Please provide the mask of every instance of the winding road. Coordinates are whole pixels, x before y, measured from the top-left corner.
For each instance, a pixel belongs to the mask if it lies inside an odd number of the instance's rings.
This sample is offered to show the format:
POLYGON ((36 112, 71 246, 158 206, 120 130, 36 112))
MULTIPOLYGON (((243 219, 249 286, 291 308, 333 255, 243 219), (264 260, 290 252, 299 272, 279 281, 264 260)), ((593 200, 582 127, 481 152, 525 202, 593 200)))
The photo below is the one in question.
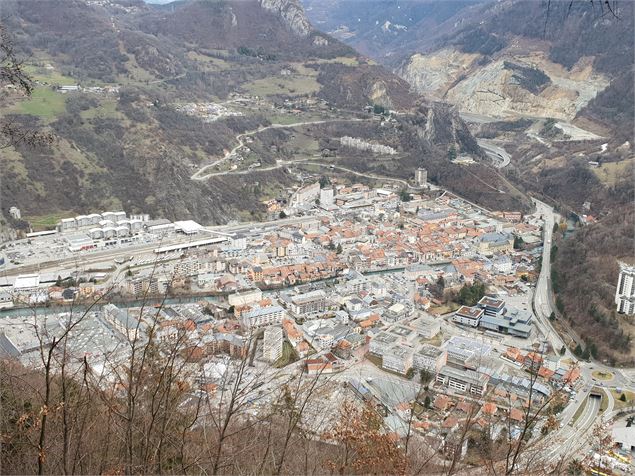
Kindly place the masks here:
MULTIPOLYGON (((311 121, 303 121, 295 123, 285 124, 281 124, 277 123, 266 126, 262 126, 256 129, 238 134, 234 139, 239 143, 224 155, 223 157, 210 164, 204 166, 194 173, 190 178, 193 180, 201 181, 217 175, 225 175, 228 173, 214 173, 204 174, 205 171, 218 165, 229 159, 232 156, 241 148, 245 145, 244 138, 270 129, 281 129, 298 127, 308 125, 321 124, 337 122, 361 122, 369 120, 364 118, 351 118, 349 119, 331 119, 311 121)), ((270 170, 280 166, 273 166, 268 168, 270 170)), ((240 172, 246 173, 252 171, 248 170, 240 172)))
POLYGON ((507 153, 503 147, 496 145, 493 141, 486 139, 477 139, 478 144, 486 153, 493 161, 493 165, 497 168, 503 168, 510 164, 511 156, 507 153))

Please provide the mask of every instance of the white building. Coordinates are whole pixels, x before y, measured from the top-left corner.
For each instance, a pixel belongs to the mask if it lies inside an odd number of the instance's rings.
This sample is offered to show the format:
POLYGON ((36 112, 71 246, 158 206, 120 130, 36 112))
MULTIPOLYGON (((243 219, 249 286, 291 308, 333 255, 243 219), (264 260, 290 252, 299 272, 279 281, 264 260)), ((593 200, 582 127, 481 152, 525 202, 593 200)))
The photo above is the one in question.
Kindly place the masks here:
POLYGON ((237 292, 228 296, 228 302, 230 306, 240 306, 252 304, 262 300, 262 291, 257 288, 237 292))
POLYGON ((313 314, 323 312, 326 308, 326 295, 322 289, 291 297, 290 308, 293 313, 297 315, 313 314))
POLYGON ((285 310, 281 306, 273 305, 275 306, 258 307, 249 311, 241 313, 241 321, 244 326, 249 329, 277 324, 281 323, 285 316, 285 310))
POLYGON ((382 331, 372 338, 369 344, 369 352, 382 357, 389 347, 395 344, 399 341, 399 337, 397 335, 384 331, 382 331))
POLYGON ((20 275, 15 279, 13 287, 13 294, 16 296, 25 295, 29 295, 33 293, 38 291, 40 282, 40 278, 39 274, 27 274, 25 275, 20 275))
POLYGON ((417 331, 417 333, 426 339, 431 339, 438 335, 441 330, 440 320, 428 315, 422 315, 410 323, 410 327, 417 331))
POLYGON ((447 361, 447 351, 443 349, 427 344, 424 344, 421 348, 414 353, 413 360, 413 367, 418 370, 426 370, 430 372, 436 373, 441 370, 442 367, 446 365, 447 361))
POLYGON ((635 314, 635 267, 619 261, 620 271, 615 297, 617 312, 630 315, 635 314))
POLYGON ((309 204, 313 202, 320 197, 320 186, 319 181, 310 185, 301 188, 292 196, 291 201, 291 206, 299 206, 303 204, 309 204))
POLYGON ((274 362, 280 358, 282 354, 284 341, 282 328, 275 326, 271 326, 264 330, 263 349, 263 355, 264 359, 270 362, 274 362))
POLYGON ((455 313, 452 320, 457 323, 472 327, 478 327, 481 319, 484 313, 484 310, 476 307, 461 306, 455 313))
POLYGON ((418 168, 415 172, 415 182, 417 186, 424 186, 427 182, 427 170, 423 168, 418 168))
POLYGON ((470 370, 462 370, 446 366, 438 372, 436 379, 436 383, 453 390, 474 395, 481 397, 485 394, 489 380, 489 376, 470 370))
POLYGON ((384 353, 382 359, 382 368, 403 374, 405 375, 413 365, 413 350, 409 348, 396 345, 387 349, 384 353))
POLYGON ((331 188, 325 188, 320 190, 320 195, 319 199, 320 201, 320 205, 325 206, 333 205, 334 203, 334 190, 331 188))

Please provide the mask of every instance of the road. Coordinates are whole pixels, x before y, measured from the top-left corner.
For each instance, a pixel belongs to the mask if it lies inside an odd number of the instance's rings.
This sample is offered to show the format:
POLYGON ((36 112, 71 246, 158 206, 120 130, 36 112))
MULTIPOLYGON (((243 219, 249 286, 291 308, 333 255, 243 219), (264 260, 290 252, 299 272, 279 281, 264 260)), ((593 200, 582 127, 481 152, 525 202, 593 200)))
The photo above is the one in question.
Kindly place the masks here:
MULTIPOLYGON (((552 207, 538 200, 534 199, 537 211, 543 218, 543 250, 541 271, 536 284, 533 304, 538 326, 556 353, 564 346, 564 342, 560 337, 553 327, 549 319, 552 312, 555 312, 551 291, 551 251, 553 227, 556 220, 556 217, 552 207)), ((577 358, 567 349, 567 356, 577 362, 577 358)))
POLYGON ((601 404, 601 398, 588 397, 583 412, 572 426, 565 426, 552 437, 554 443, 546 458, 546 463, 555 465, 563 459, 569 458, 575 455, 580 449, 586 445, 596 422, 599 412, 601 404))
MULTIPOLYGON (((535 289, 533 306, 537 325, 556 353, 566 344, 553 327, 549 318, 552 312, 557 313, 553 297, 551 283, 551 255, 552 237, 554 224, 559 217, 550 206, 533 198, 538 214, 543 216, 543 250, 541 271, 535 289)), ((619 369, 610 367, 598 362, 588 362, 580 361, 565 345, 566 351, 565 356, 578 364, 581 370, 581 376, 587 382, 593 381, 594 385, 607 388, 624 387, 631 387, 633 382, 619 369), (604 382, 592 376, 595 371, 613 373, 613 378, 604 382)))
POLYGON ((205 180, 217 174, 212 173, 203 175, 204 172, 210 168, 214 167, 229 159, 232 156, 241 148, 245 145, 244 138, 270 129, 278 129, 291 128, 309 125, 321 124, 337 122, 355 122, 366 121, 369 119, 355 118, 348 119, 333 119, 310 121, 304 121, 288 124, 280 124, 276 123, 268 126, 262 126, 253 130, 238 134, 234 139, 239 143, 224 155, 223 157, 210 164, 204 166, 194 173, 190 178, 199 181, 205 180))
POLYGON ((487 139, 477 139, 478 144, 486 153, 493 161, 495 168, 503 168, 510 164, 511 156, 501 146, 497 145, 492 141, 487 139))

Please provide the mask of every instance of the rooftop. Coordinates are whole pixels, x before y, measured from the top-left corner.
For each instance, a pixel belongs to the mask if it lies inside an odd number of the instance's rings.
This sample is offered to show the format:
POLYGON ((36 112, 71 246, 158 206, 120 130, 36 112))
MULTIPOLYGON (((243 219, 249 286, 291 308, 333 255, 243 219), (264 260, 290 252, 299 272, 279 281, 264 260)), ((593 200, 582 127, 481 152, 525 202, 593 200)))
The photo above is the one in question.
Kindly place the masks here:
POLYGON ((483 310, 479 308, 473 307, 463 306, 457 310, 455 314, 459 316, 464 317, 471 319, 477 319, 483 315, 483 310))

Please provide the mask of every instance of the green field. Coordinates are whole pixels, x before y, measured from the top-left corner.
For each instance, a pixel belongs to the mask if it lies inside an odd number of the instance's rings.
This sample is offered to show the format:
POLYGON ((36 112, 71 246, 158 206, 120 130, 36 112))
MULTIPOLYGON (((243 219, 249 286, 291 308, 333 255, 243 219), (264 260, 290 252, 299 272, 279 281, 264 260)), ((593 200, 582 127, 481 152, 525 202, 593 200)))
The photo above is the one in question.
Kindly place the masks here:
POLYGON ((25 65, 24 70, 30 75, 33 80, 50 85, 54 85, 58 86, 65 85, 73 85, 77 83, 76 80, 68 76, 63 75, 56 70, 52 70, 36 65, 25 65))
POLYGON ((51 229, 55 228, 56 224, 63 218, 73 217, 73 213, 58 213, 56 214, 40 215, 24 217, 31 225, 34 231, 39 231, 51 229))
POLYGON ((54 91, 47 87, 35 88, 30 99, 19 103, 18 110, 23 113, 48 118, 52 118, 64 111, 65 107, 65 97, 60 93, 54 91))
POLYGON ((100 105, 97 107, 91 108, 87 110, 80 113, 81 117, 85 119, 91 119, 97 117, 101 117, 118 118, 123 120, 125 117, 123 114, 117 111, 117 100, 114 98, 108 98, 100 101, 100 105))

